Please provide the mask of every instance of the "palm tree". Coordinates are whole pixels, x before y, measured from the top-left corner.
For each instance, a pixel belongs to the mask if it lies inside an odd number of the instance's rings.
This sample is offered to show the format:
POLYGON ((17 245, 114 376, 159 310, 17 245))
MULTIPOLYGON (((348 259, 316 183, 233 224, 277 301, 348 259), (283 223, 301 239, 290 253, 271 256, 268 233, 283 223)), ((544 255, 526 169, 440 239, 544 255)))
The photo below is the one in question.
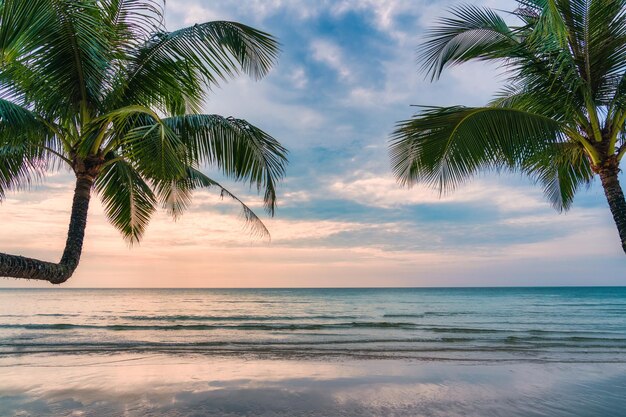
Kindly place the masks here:
POLYGON ((599 176, 621 240, 622 248, 626 253, 626 203, 618 178, 620 162, 626 152, 626 0, 518 0, 519 6, 510 16, 520 23, 511 26, 493 10, 467 5, 452 9, 452 16, 441 20, 429 33, 420 55, 424 70, 437 80, 445 68, 470 61, 496 62, 502 65, 508 76, 507 86, 486 107, 427 107, 410 119, 398 123, 389 145, 394 173, 400 183, 409 186, 418 182, 429 184, 442 192, 452 190, 482 170, 510 170, 526 174, 543 186, 546 196, 558 211, 569 210, 576 190, 599 176))
POLYGON ((23 188, 42 179, 48 171, 68 166, 75 175, 76 182, 67 241, 60 263, 54 263, 0 253, 0 276, 44 280, 57 284, 64 282, 72 275, 80 260, 90 197, 93 189, 100 196, 108 219, 131 244, 140 240, 155 209, 161 204, 173 216, 179 216, 189 204, 192 190, 209 186, 241 203, 246 221, 259 233, 268 233, 259 218, 235 196, 199 170, 204 165, 214 166, 234 180, 246 182, 263 192, 265 207, 270 214, 274 213, 277 181, 283 177, 287 151, 272 137, 244 120, 199 113, 207 90, 241 71, 259 79, 266 74, 277 58, 278 44, 272 36, 239 23, 223 21, 208 22, 169 32, 164 27, 162 6, 153 0, 0 0, 0 201, 7 190, 23 188))

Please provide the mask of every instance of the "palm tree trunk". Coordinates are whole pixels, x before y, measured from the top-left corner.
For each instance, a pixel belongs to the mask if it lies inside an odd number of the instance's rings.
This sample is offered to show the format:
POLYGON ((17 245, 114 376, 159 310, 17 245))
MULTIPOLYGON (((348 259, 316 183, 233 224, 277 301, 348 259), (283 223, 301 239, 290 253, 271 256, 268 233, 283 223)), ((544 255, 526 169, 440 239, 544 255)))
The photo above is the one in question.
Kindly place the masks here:
POLYGON ((617 164, 610 164, 608 165, 598 170, 598 171, 606 197, 621 239, 622 248, 626 253, 626 202, 623 191, 619 182, 618 177, 619 169, 617 164))
POLYGON ((89 175, 77 175, 70 222, 65 249, 59 263, 53 263, 25 257, 0 253, 0 277, 7 277, 31 279, 48 281, 53 284, 60 284, 66 281, 73 273, 78 266, 81 254, 87 219, 89 202, 94 178, 89 175))

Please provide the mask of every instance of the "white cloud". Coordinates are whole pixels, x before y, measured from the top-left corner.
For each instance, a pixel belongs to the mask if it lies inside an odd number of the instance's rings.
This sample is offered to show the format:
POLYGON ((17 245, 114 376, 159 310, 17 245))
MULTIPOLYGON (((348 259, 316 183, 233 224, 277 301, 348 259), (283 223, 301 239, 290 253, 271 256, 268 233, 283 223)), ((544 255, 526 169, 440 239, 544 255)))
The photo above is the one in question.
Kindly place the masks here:
POLYGON ((340 47, 332 41, 325 39, 315 39, 311 44, 312 57, 317 61, 325 64, 329 67, 337 72, 341 79, 346 80, 350 78, 352 72, 348 67, 342 51, 340 47))
POLYGON ((289 76, 293 86, 298 89, 303 89, 307 87, 309 80, 307 76, 306 71, 303 67, 298 67, 293 70, 289 76))
POLYGON ((406 205, 452 203, 475 203, 487 206, 495 206, 501 211, 510 213, 530 211, 544 208, 549 205, 542 199, 541 192, 538 188, 530 186, 526 187, 513 187, 505 185, 505 181, 494 178, 487 179, 483 178, 477 179, 462 186, 458 190, 442 195, 430 188, 418 185, 410 189, 400 187, 393 177, 389 174, 383 175, 375 175, 365 172, 355 172, 350 179, 336 178, 330 182, 329 189, 335 196, 355 201, 365 205, 384 208, 392 208, 406 205))

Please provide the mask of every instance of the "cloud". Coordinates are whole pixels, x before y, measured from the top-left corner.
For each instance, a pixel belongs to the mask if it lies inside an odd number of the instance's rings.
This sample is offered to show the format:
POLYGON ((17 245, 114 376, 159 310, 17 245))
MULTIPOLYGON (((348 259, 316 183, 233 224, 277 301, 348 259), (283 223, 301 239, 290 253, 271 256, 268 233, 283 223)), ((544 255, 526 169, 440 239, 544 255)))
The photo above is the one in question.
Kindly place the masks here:
POLYGON ((352 200, 367 205, 384 208, 392 208, 405 205, 426 204, 461 203, 479 203, 494 206, 505 212, 516 212, 532 210, 545 207, 547 203, 543 200, 539 189, 528 185, 517 187, 506 186, 506 180, 491 177, 478 179, 463 186, 458 190, 441 195, 436 191, 424 185, 419 185, 410 189, 402 188, 390 174, 376 175, 366 172, 356 171, 348 179, 337 178, 331 182, 329 190, 339 197, 352 200))
POLYGON ((325 39, 316 39, 311 44, 312 58, 317 61, 325 64, 330 68, 336 71, 340 78, 344 80, 350 79, 352 73, 346 64, 341 48, 337 44, 325 39))
POLYGON ((291 72, 290 77, 293 86, 298 89, 303 89, 307 87, 309 81, 307 76, 306 71, 303 67, 297 67, 291 72))

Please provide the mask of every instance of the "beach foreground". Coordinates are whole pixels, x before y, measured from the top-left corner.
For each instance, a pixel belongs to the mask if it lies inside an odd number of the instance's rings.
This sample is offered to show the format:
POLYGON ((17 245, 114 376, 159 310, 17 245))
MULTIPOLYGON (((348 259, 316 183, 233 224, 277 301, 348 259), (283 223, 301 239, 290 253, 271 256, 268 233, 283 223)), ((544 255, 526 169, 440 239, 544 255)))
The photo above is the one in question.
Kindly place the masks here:
POLYGON ((428 416, 547 416, 614 417, 626 414, 626 288, 479 288, 471 289, 322 289, 202 290, 0 290, 0 416, 428 416))
POLYGON ((0 381, 0 415, 35 416, 270 416, 612 416, 626 415, 626 365, 622 364, 457 363, 398 360, 271 360, 221 357, 126 354, 122 355, 77 355, 6 357, 0 359, 3 377, 0 381))

